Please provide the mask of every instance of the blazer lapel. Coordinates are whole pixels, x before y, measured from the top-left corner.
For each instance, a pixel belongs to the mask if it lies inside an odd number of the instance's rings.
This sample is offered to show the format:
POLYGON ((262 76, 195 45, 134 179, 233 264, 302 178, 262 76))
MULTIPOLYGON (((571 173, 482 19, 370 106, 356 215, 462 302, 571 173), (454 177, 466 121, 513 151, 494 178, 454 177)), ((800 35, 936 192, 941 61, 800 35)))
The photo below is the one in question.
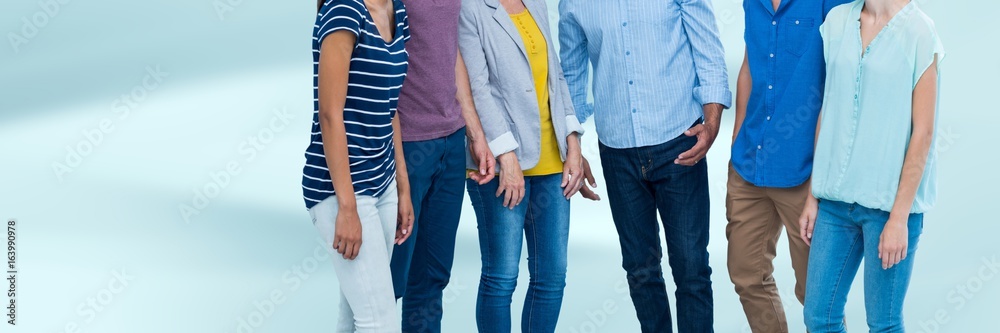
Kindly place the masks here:
POLYGON ((523 57, 527 60, 527 52, 519 32, 503 6, 496 0, 485 0, 487 4, 495 8, 495 11, 493 17, 503 29, 513 40, 520 50, 523 57))

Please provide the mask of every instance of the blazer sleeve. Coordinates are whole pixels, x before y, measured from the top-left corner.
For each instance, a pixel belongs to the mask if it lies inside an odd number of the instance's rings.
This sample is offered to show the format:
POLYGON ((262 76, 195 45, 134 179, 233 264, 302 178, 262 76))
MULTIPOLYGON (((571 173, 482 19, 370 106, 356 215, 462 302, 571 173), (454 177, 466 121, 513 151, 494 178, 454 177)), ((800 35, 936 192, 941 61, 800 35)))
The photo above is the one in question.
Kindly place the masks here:
POLYGON ((481 4, 465 1, 462 5, 459 23, 459 47, 468 72, 473 99, 490 149, 495 157, 514 150, 520 147, 511 130, 507 112, 504 108, 502 102, 497 99, 499 92, 490 80, 489 69, 481 37, 481 27, 476 16, 481 4))

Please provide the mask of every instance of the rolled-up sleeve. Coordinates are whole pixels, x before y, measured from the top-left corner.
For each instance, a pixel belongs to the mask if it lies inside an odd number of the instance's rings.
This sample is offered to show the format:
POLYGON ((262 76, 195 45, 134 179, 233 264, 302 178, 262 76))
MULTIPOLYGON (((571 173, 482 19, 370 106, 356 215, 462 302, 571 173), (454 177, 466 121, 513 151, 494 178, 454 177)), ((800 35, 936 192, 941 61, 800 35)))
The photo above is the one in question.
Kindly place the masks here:
POLYGON ((560 17, 559 24, 560 60, 567 86, 567 91, 573 106, 577 125, 584 123, 593 113, 593 105, 588 103, 588 95, 589 57, 585 33, 573 14, 571 9, 573 5, 569 0, 560 1, 559 8, 560 17))
POLYGON ((710 0, 675 0, 681 8, 681 13, 684 29, 690 42, 698 81, 698 85, 694 90, 695 98, 701 105, 717 103, 729 108, 732 102, 732 94, 729 88, 723 46, 719 36, 718 29, 710 0))
POLYGON ((506 110, 502 108, 503 104, 497 101, 495 96, 499 94, 490 81, 489 70, 479 33, 480 29, 476 13, 480 9, 470 1, 465 1, 462 6, 459 24, 459 48, 468 72, 473 99, 490 149, 495 156, 514 151, 519 145, 511 130, 506 110))

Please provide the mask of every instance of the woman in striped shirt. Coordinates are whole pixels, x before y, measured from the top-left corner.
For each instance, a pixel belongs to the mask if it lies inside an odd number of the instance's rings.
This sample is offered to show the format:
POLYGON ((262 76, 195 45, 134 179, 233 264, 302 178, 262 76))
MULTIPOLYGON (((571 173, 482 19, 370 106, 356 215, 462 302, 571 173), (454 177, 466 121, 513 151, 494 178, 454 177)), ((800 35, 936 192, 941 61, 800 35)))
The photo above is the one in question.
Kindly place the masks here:
POLYGON ((341 291, 340 314, 336 332, 400 332, 400 320, 396 310, 389 263, 393 246, 406 240, 412 228, 413 216, 396 110, 399 90, 406 75, 408 55, 403 46, 409 36, 406 12, 400 0, 320 0, 313 40, 314 80, 314 106, 311 142, 306 150, 302 184, 305 202, 314 223, 321 235, 339 254, 333 260, 341 291))

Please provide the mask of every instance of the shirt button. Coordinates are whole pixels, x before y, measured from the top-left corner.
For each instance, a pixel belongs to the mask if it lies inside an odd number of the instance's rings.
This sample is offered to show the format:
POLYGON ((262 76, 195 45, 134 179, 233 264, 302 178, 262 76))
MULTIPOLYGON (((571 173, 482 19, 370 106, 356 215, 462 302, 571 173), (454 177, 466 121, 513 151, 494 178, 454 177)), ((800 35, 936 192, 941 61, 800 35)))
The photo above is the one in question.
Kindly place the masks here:
POLYGON ((626 51, 626 55, 630 55, 630 51, 626 51))
POLYGON ((768 88, 770 90, 774 89, 773 88, 773 85, 769 85, 768 88))
POLYGON ((629 84, 632 85, 633 83, 632 79, 631 81, 630 79, 629 84))
POLYGON ((768 121, 772 120, 771 119, 771 116, 767 116, 766 119, 768 121))
POLYGON ((799 25, 800 23, 799 19, 798 21, 797 19, 795 22, 796 25, 799 25))
POLYGON ((636 113, 637 111, 634 107, 632 110, 632 113, 636 113))
POLYGON ((772 58, 776 57, 775 56, 775 54, 771 53, 770 56, 772 58))
POLYGON ((627 22, 623 22, 622 24, 623 28, 625 26, 627 26, 627 22))
POLYGON ((761 150, 762 148, 761 144, 760 146, 759 144, 757 147, 758 150, 761 150))
POLYGON ((777 25, 777 22, 776 21, 772 21, 772 25, 777 25))

